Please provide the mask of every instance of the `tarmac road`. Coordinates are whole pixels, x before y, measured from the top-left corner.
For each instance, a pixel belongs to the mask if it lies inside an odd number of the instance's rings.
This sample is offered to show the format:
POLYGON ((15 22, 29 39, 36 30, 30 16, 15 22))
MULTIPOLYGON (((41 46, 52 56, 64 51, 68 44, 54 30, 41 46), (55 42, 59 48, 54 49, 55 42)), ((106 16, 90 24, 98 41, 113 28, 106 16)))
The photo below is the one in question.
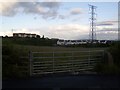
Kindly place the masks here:
POLYGON ((54 88, 54 90, 61 90, 63 89, 64 90, 64 88, 89 88, 87 89, 92 88, 119 88, 120 90, 120 78, 119 76, 105 75, 72 75, 68 76, 52 76, 38 77, 34 77, 23 79, 15 79, 3 80, 2 84, 3 88, 2 86, 3 89, 10 88, 14 89, 19 88, 19 89, 26 88, 36 89, 39 88, 46 88, 48 90, 52 90, 50 89, 54 88), (63 88, 61 89, 59 88, 63 88))

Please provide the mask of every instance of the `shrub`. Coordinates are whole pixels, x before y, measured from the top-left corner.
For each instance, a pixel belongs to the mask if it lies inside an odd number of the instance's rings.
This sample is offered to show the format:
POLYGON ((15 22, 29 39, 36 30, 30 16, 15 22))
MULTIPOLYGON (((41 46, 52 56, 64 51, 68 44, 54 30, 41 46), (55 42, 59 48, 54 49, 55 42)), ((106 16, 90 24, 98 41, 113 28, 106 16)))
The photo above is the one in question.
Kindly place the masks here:
POLYGON ((105 58, 105 62, 100 64, 97 64, 95 68, 95 71, 99 73, 106 74, 120 74, 120 59, 119 61, 120 57, 120 54, 119 56, 120 52, 120 42, 118 42, 114 44, 110 47, 109 46, 108 52, 110 52, 113 57, 114 63, 113 65, 108 65, 108 58, 105 58), (107 63, 106 64, 106 62, 107 62, 107 63))
POLYGON ((10 78, 21 77, 25 76, 21 73, 21 69, 20 71, 19 66, 22 62, 20 59, 20 57, 24 52, 24 50, 22 49, 16 48, 14 44, 10 43, 12 44, 8 43, 10 44, 6 43, 8 44, 4 43, 2 47, 2 68, 3 66, 2 70, 3 68, 2 72, 3 71, 2 75, 3 73, 3 78, 10 78))
POLYGON ((117 43, 110 47, 109 50, 109 51, 112 55, 114 60, 114 64, 120 67, 120 59, 119 61, 120 57, 120 42, 117 42, 117 43))

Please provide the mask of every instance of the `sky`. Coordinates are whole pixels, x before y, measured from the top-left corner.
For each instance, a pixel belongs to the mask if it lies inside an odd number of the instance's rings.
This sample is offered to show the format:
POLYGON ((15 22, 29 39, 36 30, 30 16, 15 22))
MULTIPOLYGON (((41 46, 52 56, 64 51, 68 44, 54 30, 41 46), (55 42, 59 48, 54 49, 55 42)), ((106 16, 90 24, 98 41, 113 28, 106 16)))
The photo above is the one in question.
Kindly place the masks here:
POLYGON ((93 5, 97 7, 95 13, 96 11, 96 33, 97 39, 114 40, 118 39, 118 3, 116 2, 62 2, 55 0, 47 0, 43 1, 31 0, 31 2, 20 2, 17 0, 12 0, 15 2, 0 2, 0 36, 6 36, 4 35, 12 36, 12 33, 30 33, 39 34, 40 36, 44 35, 46 37, 50 38, 69 39, 73 40, 76 39, 87 39, 89 38, 90 26, 90 19, 88 19, 92 16, 90 14, 89 5, 87 4, 93 5))

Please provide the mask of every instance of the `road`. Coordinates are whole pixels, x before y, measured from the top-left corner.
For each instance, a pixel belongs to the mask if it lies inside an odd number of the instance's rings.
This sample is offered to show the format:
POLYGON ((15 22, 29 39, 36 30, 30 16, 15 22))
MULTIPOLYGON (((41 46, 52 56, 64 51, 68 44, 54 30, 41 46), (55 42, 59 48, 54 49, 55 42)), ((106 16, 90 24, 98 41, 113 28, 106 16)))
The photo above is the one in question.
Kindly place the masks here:
POLYGON ((15 79, 3 80, 3 89, 6 88, 30 88, 34 89, 41 88, 47 88, 45 89, 50 90, 50 88, 56 88, 53 90, 62 90, 58 88, 63 88, 63 89, 64 90, 64 88, 118 88, 120 89, 120 78, 119 76, 97 75, 72 75, 70 76, 52 76, 38 77, 34 77, 23 79, 15 79))

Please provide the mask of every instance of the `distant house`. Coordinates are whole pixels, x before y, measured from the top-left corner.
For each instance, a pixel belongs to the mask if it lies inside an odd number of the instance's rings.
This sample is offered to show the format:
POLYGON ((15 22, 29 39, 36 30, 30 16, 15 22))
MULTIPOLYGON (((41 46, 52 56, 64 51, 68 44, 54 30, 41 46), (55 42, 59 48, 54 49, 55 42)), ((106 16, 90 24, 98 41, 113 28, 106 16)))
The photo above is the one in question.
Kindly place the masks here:
POLYGON ((57 45, 65 45, 65 41, 63 40, 58 40, 57 43, 57 45))
POLYGON ((17 37, 26 38, 24 37, 32 38, 36 38, 38 36, 36 34, 24 33, 13 33, 13 37, 17 37))
MULTIPOLYGON (((81 44, 85 45, 83 44, 88 44, 92 42, 89 40, 58 40, 57 43, 57 45, 83 45, 81 44)), ((96 43, 103 44, 111 44, 113 42, 109 40, 95 40, 94 39, 93 44, 98 44, 96 43)))

